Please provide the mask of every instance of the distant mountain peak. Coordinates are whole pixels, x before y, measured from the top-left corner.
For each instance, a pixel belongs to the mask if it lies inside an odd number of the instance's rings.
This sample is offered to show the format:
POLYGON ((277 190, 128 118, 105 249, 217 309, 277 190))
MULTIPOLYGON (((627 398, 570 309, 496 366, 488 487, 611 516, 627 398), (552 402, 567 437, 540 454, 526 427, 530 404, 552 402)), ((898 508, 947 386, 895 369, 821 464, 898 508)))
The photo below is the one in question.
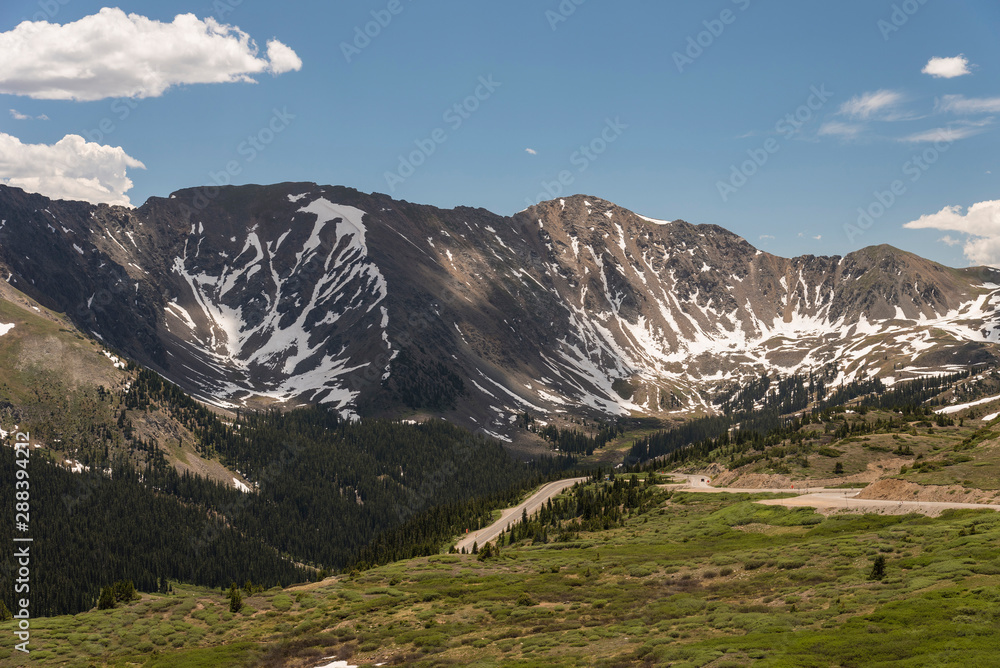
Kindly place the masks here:
POLYGON ((518 415, 631 414, 663 417, 710 410, 713 396, 745 378, 833 369, 838 381, 878 375, 890 382, 994 360, 1000 332, 1000 272, 987 269, 952 269, 884 244, 841 256, 778 258, 719 226, 645 218, 599 197, 579 194, 540 203, 509 218, 476 208, 440 209, 313 182, 183 189, 133 210, 54 201, 0 185, 0 262, 15 287, 73 318, 77 324, 206 400, 223 405, 265 406, 322 403, 350 413, 389 415, 420 409, 508 439, 518 415))

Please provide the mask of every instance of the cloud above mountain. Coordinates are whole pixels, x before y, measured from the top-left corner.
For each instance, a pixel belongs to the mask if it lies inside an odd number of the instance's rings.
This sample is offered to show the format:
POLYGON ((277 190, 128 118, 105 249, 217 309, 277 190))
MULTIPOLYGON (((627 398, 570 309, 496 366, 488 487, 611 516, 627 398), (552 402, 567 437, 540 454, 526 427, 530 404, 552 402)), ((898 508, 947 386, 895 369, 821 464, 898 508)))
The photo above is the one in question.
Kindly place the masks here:
POLYGON ((131 206, 130 200, 125 194, 133 185, 127 174, 127 169, 145 169, 143 163, 127 154, 121 147, 110 147, 87 141, 79 135, 68 135, 53 145, 22 143, 19 138, 0 132, 0 183, 55 198, 131 206))
MULTIPOLYGON (((917 220, 906 223, 904 227, 910 229, 931 229, 967 234, 963 247, 964 256, 974 265, 983 265, 1000 266, 1000 200, 977 202, 964 211, 962 206, 949 206, 936 213, 922 216, 917 220)), ((955 240, 947 235, 942 241, 952 246, 955 240)))
POLYGON ((302 69, 302 61, 292 49, 278 40, 268 40, 264 55, 250 36, 237 27, 221 24, 213 18, 200 19, 192 14, 180 14, 169 24, 113 8, 104 8, 98 13, 65 25, 27 21, 0 35, 0 93, 24 96, 36 99, 90 101, 108 98, 139 98, 158 97, 171 87, 188 84, 255 82, 254 75, 267 74, 277 75, 302 69))

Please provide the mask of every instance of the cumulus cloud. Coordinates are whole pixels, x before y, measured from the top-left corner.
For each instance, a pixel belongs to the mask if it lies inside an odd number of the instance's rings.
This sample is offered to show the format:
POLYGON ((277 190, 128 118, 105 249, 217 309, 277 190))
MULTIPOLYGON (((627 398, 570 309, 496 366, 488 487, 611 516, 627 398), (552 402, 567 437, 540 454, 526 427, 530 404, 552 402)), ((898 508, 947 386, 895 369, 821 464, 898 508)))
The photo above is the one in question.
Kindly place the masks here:
POLYGON ((254 82, 253 76, 265 73, 276 75, 301 69, 302 61, 291 48, 276 40, 267 42, 265 56, 261 56, 255 41, 237 27, 221 24, 213 18, 199 19, 193 14, 177 15, 172 23, 165 23, 113 8, 104 8, 98 13, 65 25, 27 21, 0 35, 0 93, 26 96, 37 99, 90 101, 114 97, 148 98, 161 96, 169 87, 184 84, 254 82))
POLYGON ((1000 97, 988 98, 967 98, 961 95, 947 95, 938 100, 936 106, 936 110, 942 112, 948 112, 959 114, 1000 113, 1000 97))
MULTIPOLYGON (((963 233, 967 235, 963 248, 963 253, 972 264, 1000 266, 1000 199, 973 204, 963 214, 963 206, 949 206, 934 214, 925 215, 914 221, 906 223, 903 227, 911 229, 933 229, 943 231, 963 233)), ((941 240, 950 245, 955 245, 957 241, 948 235, 941 240)))
POLYGON ((922 71, 922 73, 930 75, 936 78, 953 78, 971 74, 969 67, 969 60, 963 55, 952 57, 932 57, 922 71))
POLYGON ((852 117, 866 120, 886 113, 901 103, 904 99, 901 93, 889 90, 880 90, 862 94, 854 97, 841 105, 840 113, 852 117))
POLYGON ((143 163, 130 156, 120 147, 112 147, 90 142, 77 135, 68 135, 53 145, 23 143, 17 138, 5 133, 0 133, 0 183, 55 198, 131 206, 129 199, 125 193, 134 186, 126 173, 128 168, 145 169, 143 163))
POLYGON ((270 40, 267 44, 267 56, 269 64, 266 70, 276 75, 288 72, 301 70, 303 63, 295 51, 286 45, 276 40, 270 40))
POLYGON ((531 148, 526 148, 525 151, 531 155, 537 155, 537 151, 531 148))

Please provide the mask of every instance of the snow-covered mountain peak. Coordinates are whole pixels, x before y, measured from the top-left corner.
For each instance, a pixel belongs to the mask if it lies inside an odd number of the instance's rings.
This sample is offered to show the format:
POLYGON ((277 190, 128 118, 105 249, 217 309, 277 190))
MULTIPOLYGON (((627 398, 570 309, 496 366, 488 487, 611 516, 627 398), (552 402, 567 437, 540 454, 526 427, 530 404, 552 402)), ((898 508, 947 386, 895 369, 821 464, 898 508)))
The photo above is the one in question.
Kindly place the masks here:
POLYGON ((509 218, 468 207, 444 210, 317 184, 289 184, 184 190, 131 211, 54 201, 0 186, 0 214, 6 221, 0 259, 13 284, 76 318, 81 326, 208 400, 227 405, 324 403, 346 411, 389 415, 405 409, 428 411, 503 436, 519 414, 634 414, 664 416, 710 408, 713 396, 740 381, 764 373, 793 373, 831 367, 842 380, 878 375, 893 381, 994 359, 999 330, 1000 274, 988 269, 951 269, 884 245, 840 257, 777 258, 721 227, 646 218, 595 196, 577 195, 541 203, 509 218))

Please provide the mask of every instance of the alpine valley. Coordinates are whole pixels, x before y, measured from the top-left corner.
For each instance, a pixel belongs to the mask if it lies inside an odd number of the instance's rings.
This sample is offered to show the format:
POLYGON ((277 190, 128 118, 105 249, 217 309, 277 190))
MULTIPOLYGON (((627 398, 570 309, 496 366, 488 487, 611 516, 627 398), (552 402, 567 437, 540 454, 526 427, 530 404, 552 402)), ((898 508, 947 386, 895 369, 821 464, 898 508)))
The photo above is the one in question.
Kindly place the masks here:
POLYGON ((338 187, 286 184, 183 190, 133 209, 56 200, 0 185, 0 481, 0 504, 16 521, 0 523, 0 650, 12 665, 343 668, 350 666, 801 666, 994 665, 1000 621, 1000 272, 987 268, 952 269, 888 246, 869 247, 844 257, 776 258, 720 227, 646 218, 596 197, 579 195, 541 203, 509 218, 471 207, 445 210, 338 187))

